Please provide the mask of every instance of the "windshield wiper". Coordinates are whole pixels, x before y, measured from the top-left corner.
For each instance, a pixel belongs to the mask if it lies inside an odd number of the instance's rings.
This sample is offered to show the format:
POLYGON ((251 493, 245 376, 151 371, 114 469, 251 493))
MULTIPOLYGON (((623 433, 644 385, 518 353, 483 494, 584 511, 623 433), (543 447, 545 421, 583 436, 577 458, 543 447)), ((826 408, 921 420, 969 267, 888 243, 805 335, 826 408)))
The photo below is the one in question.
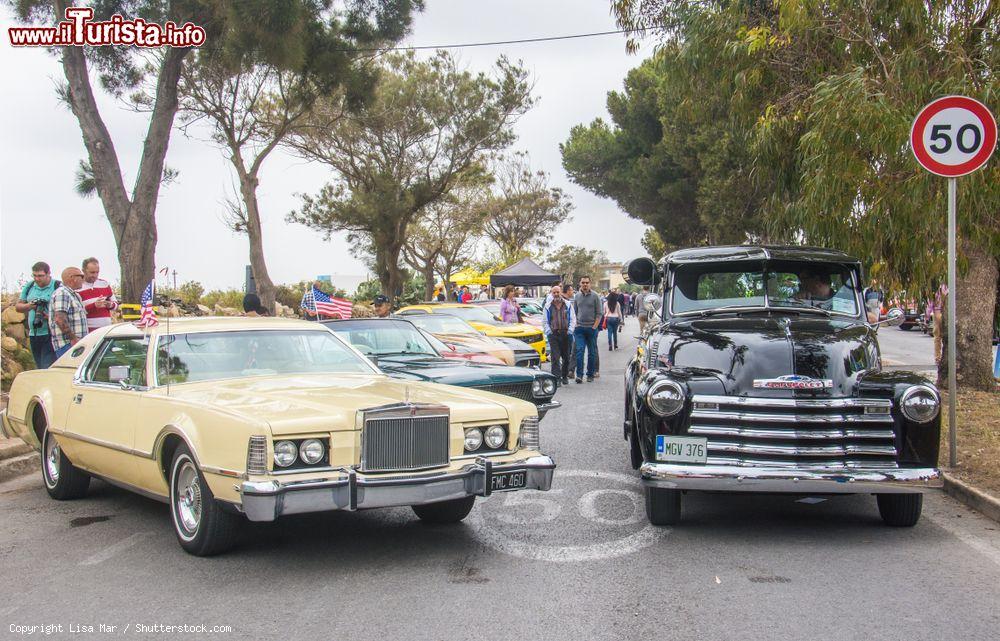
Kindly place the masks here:
POLYGON ((772 306, 771 309, 796 313, 817 313, 831 318, 832 314, 829 310, 816 307, 784 307, 780 305, 772 306))
POLYGON ((741 311, 767 311, 765 307, 757 306, 730 305, 710 309, 702 310, 700 316, 705 317, 711 315, 722 313, 738 313, 741 311))

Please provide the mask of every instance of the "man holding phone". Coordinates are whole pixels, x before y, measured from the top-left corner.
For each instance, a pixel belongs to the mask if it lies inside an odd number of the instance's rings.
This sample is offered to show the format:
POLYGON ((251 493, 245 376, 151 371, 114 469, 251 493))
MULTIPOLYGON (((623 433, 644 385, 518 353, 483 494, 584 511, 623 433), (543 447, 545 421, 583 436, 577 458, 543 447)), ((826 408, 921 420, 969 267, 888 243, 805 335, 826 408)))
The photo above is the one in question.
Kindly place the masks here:
POLYGON ((92 331, 112 323, 111 312, 118 307, 118 302, 110 285, 107 281, 99 278, 100 265, 96 258, 92 257, 83 260, 82 269, 84 277, 83 288, 78 292, 85 306, 87 317, 88 331, 92 331))

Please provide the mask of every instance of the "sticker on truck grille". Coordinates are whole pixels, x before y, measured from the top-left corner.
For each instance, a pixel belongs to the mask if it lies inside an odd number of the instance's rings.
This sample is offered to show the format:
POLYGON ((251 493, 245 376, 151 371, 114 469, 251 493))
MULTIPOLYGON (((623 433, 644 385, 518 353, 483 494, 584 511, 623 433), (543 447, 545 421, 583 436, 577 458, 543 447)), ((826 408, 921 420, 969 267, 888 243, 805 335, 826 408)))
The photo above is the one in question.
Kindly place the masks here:
POLYGON ((754 379, 753 384, 753 388, 778 389, 804 389, 808 390, 817 389, 827 389, 833 386, 832 380, 828 379, 814 379, 808 376, 794 375, 786 375, 775 378, 767 379, 754 379))

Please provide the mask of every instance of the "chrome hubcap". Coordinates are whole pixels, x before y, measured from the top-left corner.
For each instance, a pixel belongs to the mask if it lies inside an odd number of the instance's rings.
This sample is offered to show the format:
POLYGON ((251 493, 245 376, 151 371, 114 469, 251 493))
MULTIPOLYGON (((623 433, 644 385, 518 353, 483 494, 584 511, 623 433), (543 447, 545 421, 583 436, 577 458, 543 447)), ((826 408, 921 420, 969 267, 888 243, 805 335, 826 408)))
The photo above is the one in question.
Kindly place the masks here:
POLYGON ((197 531, 202 513, 202 499, 199 478, 195 466, 190 461, 183 463, 177 475, 176 486, 176 510, 181 527, 188 533, 192 534, 197 531))
POLYGON ((60 472, 59 467, 61 455, 61 450, 53 437, 49 435, 46 440, 45 466, 46 474, 53 485, 58 482, 60 472))

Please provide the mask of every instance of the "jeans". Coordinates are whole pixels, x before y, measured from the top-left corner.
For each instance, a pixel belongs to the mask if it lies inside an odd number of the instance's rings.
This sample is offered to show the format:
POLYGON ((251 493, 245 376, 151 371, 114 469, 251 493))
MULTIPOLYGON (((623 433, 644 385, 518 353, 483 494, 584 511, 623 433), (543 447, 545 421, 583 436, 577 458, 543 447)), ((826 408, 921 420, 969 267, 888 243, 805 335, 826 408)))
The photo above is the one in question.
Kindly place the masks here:
POLYGON ((55 351, 53 349, 50 335, 46 334, 45 335, 33 336, 29 336, 30 347, 37 369, 47 369, 56 359, 55 351))
POLYGON ((567 331, 553 331, 549 336, 551 371, 554 376, 561 380, 568 379, 569 371, 571 364, 570 357, 571 337, 567 331))
POLYGON ((596 364, 595 358, 597 350, 597 330, 591 327, 585 327, 577 326, 574 332, 574 336, 576 363, 576 378, 582 378, 584 371, 584 352, 587 351, 587 365, 586 372, 588 377, 592 378, 595 372, 596 364))
POLYGON ((609 350, 618 346, 618 328, 620 319, 616 317, 607 317, 606 321, 607 323, 609 350))
POLYGON ((55 358, 57 359, 71 349, 74 346, 68 342, 67 344, 60 348, 55 351, 55 358))

